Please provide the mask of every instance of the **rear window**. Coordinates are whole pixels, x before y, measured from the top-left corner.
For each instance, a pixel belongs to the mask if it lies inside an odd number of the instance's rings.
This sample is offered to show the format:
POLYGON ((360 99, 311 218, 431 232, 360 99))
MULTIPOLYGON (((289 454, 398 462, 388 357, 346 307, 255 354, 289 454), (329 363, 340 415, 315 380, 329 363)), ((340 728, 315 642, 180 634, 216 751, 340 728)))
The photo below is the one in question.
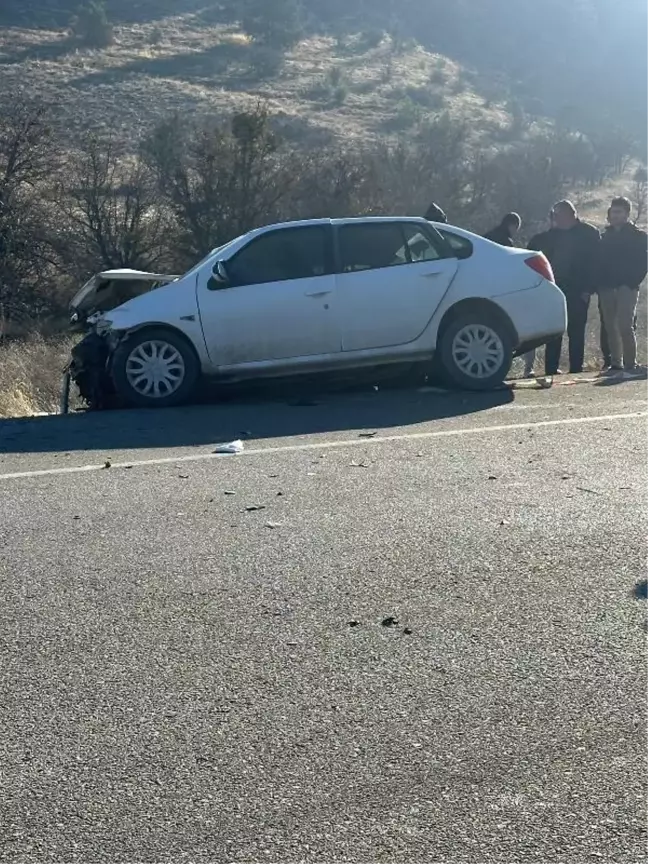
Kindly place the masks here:
POLYGON ((437 227, 438 231, 451 248, 453 252, 459 260, 464 260, 472 256, 474 249, 472 242, 466 238, 441 228, 437 227))

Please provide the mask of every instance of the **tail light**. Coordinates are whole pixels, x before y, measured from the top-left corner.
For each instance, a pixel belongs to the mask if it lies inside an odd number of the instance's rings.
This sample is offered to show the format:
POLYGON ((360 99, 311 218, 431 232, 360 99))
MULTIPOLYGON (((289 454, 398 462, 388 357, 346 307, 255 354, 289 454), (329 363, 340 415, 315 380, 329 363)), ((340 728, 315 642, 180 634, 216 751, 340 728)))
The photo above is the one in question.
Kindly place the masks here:
POLYGON ((536 272, 542 277, 550 282, 555 283, 555 277, 551 266, 547 258, 543 254, 539 253, 526 259, 525 260, 526 265, 536 272))

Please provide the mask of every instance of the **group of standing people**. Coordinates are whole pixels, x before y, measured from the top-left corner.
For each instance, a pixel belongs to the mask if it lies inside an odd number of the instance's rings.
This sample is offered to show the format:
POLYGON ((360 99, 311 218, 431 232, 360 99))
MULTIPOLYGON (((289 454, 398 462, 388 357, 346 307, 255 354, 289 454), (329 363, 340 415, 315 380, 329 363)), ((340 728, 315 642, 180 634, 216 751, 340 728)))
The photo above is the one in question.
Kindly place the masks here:
MULTIPOLYGON (((648 273, 648 235, 631 223, 632 204, 625 196, 612 199, 608 214, 608 224, 602 235, 596 227, 580 219, 574 205, 568 199, 557 202, 551 210, 547 229, 531 238, 526 248, 544 254, 551 264, 557 284, 565 294, 568 314, 569 372, 576 373, 583 372, 586 332, 590 302, 593 295, 598 294, 601 323, 601 348, 603 369, 606 374, 633 373, 638 370, 637 359, 636 324, 639 288, 648 273)), ((513 247, 523 222, 517 213, 508 213, 496 228, 486 234, 486 238, 501 245, 513 247)), ((545 351, 545 375, 561 374, 559 367, 563 338, 559 337, 547 343, 545 351)), ((445 213, 434 203, 425 214, 429 221, 446 222, 445 213)), ((533 351, 525 355, 525 377, 532 377, 537 352, 533 351)))

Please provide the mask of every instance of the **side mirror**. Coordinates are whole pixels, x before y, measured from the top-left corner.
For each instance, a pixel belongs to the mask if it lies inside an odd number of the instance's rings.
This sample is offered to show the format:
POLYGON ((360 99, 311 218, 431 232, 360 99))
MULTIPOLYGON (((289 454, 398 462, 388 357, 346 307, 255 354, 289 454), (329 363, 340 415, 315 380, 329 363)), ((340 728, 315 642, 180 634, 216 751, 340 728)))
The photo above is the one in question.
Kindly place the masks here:
POLYGON ((219 260, 214 265, 212 269, 212 275, 209 281, 208 286, 209 290, 217 290, 229 284, 229 277, 224 262, 219 260))
POLYGON ((224 262, 219 260, 216 264, 214 270, 214 275, 218 282, 219 281, 225 283, 229 282, 229 278, 224 262))

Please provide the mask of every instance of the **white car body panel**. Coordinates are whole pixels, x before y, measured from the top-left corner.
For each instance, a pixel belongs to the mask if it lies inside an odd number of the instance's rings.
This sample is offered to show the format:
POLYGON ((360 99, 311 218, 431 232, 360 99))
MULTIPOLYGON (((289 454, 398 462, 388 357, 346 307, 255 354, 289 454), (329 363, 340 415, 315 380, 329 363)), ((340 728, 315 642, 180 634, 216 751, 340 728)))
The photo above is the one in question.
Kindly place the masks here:
POLYGON ((202 324, 209 355, 214 366, 230 368, 242 364, 279 361, 291 358, 327 354, 339 351, 339 336, 335 306, 336 276, 324 275, 320 277, 250 285, 215 291, 207 290, 211 269, 198 275, 198 299, 202 324))
POLYGON ((438 261, 421 262, 393 267, 337 275, 338 307, 342 338, 342 347, 345 352, 389 348, 414 344, 425 332, 436 310, 448 291, 458 269, 457 259, 443 259, 438 261))
POLYGON ((131 332, 146 326, 162 325, 175 328, 188 338, 194 346, 205 374, 213 374, 214 370, 208 354, 199 315, 196 294, 196 275, 184 277, 177 281, 163 286, 149 293, 136 297, 119 307, 102 316, 104 326, 118 332, 131 332))
MULTIPOLYGON (((242 378, 398 362, 431 357, 435 352, 439 327, 446 312, 456 304, 471 299, 492 301, 509 316, 521 343, 557 335, 566 329, 566 307, 563 293, 523 262, 534 254, 525 250, 507 249, 454 226, 435 224, 419 218, 385 217, 360 221, 416 223, 465 238, 473 244, 474 254, 465 260, 452 257, 356 272, 212 290, 206 288, 216 261, 226 262, 255 237, 273 229, 318 225, 338 226, 354 220, 311 220, 257 229, 219 248, 184 276, 101 315, 102 328, 125 333, 151 325, 171 326, 185 335, 195 347, 204 374, 242 378)), ((176 278, 143 273, 138 276, 153 281, 176 278)), ((136 271, 124 271, 124 280, 137 278, 136 271)))

